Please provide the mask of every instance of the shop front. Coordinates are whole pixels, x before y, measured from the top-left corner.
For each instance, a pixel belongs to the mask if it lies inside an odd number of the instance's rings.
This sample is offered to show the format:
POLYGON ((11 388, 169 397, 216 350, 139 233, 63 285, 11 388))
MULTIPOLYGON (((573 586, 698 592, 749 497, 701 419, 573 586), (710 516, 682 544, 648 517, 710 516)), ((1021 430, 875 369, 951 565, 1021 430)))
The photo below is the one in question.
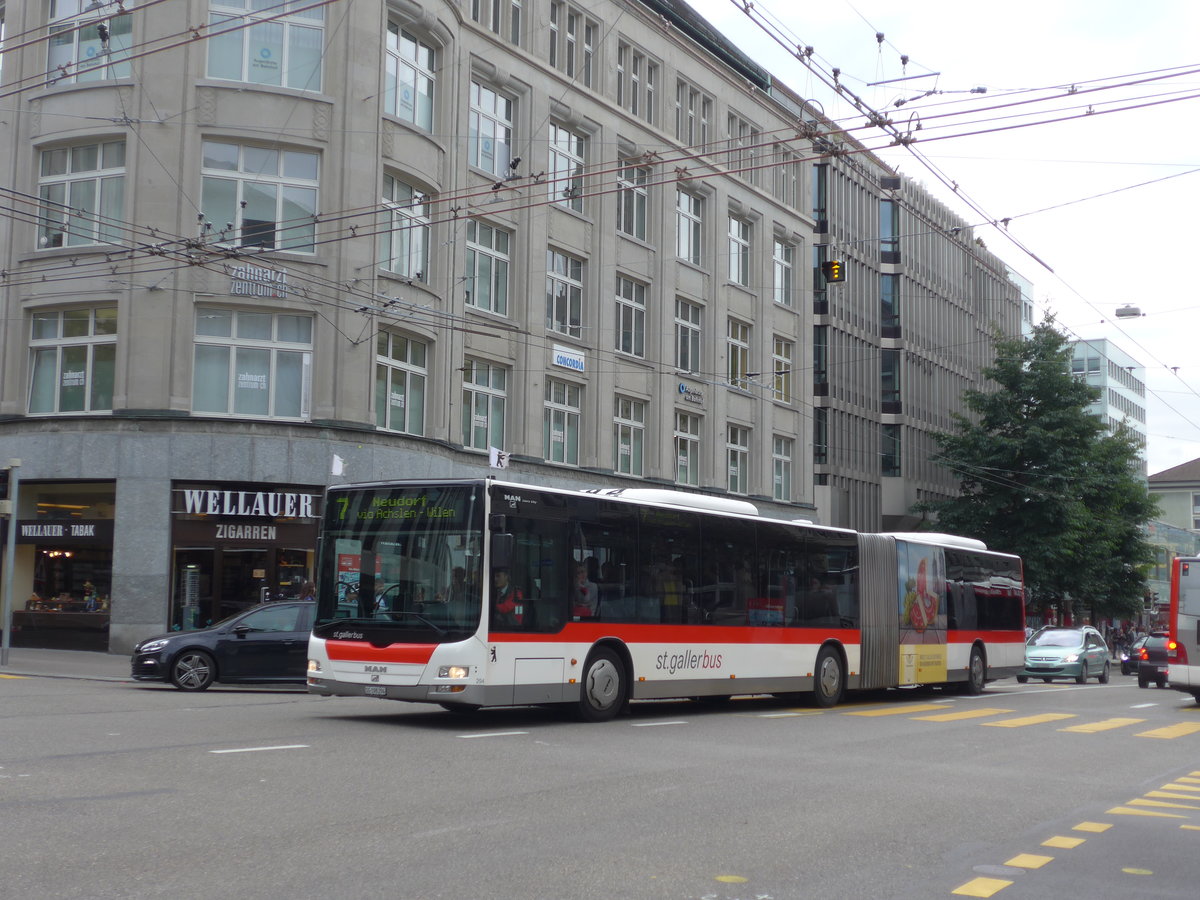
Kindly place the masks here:
POLYGON ((14 608, 12 614, 12 646, 106 651, 107 647, 111 604, 114 492, 112 483, 29 483, 22 483, 20 511, 15 522, 14 608))
POLYGON ((169 622, 170 630, 191 630, 207 626, 261 602, 299 598, 312 581, 322 488, 313 486, 175 483, 172 488, 172 591, 169 622))

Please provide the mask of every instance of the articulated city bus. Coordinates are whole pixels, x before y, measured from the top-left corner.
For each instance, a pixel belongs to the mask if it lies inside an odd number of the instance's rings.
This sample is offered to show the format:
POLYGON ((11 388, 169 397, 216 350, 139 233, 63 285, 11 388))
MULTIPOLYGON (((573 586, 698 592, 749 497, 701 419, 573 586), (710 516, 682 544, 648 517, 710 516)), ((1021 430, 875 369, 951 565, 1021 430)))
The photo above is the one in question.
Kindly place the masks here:
POLYGON ((1172 561, 1168 631, 1168 680, 1170 687, 1191 694, 1200 702, 1200 557, 1177 557, 1172 561))
POLYGON ((989 680, 1018 672, 1024 661, 1024 606, 1021 562, 1017 557, 988 551, 980 541, 935 534, 872 534, 762 517, 752 503, 666 490, 572 491, 480 479, 378 483, 332 487, 327 491, 319 555, 317 620, 309 645, 308 689, 311 693, 436 703, 458 712, 492 706, 571 704, 585 720, 608 720, 633 699, 811 693, 820 707, 834 706, 847 690, 918 684, 953 684, 977 694, 989 680))

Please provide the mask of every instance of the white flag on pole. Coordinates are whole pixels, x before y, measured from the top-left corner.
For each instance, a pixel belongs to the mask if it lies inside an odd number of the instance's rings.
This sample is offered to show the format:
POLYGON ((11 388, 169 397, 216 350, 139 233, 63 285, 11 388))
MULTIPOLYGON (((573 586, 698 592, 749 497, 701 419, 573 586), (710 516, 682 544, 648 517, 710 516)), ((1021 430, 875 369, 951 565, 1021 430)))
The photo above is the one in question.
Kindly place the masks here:
POLYGON ((504 469, 508 468, 510 454, 495 447, 489 447, 489 464, 491 468, 504 469))
POLYGON ((331 474, 335 476, 340 476, 344 475, 345 469, 345 462, 343 458, 338 455, 334 454, 332 460, 331 474))

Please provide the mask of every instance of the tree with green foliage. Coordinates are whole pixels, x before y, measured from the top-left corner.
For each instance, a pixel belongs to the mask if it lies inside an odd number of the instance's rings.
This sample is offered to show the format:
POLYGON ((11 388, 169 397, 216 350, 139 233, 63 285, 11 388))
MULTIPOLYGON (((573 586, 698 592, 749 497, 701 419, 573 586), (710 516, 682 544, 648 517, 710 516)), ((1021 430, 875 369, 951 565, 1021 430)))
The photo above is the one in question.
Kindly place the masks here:
POLYGON ((980 538, 993 549, 1020 555, 1024 562, 1028 607, 1044 610, 1051 604, 1078 614, 1086 607, 1097 617, 1131 617, 1139 608, 1146 588, 1145 573, 1154 556, 1141 527, 1158 512, 1140 472, 1139 447, 1132 433, 1122 426, 1114 435, 1086 408, 1098 397, 1098 390, 1070 374, 1071 347, 1049 316, 1027 339, 996 337, 996 362, 982 372, 995 386, 993 390, 968 390, 963 399, 972 416, 955 415, 955 431, 939 436, 939 461, 959 478, 960 496, 922 504, 918 509, 935 514, 939 530, 980 538))

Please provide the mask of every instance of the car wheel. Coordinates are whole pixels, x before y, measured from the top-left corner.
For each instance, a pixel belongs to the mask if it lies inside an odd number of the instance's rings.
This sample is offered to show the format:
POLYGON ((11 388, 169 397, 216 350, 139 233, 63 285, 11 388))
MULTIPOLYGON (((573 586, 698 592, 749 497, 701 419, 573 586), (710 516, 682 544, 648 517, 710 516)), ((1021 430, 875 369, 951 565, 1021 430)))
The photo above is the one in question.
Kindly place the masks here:
POLYGON ((973 647, 970 656, 968 670, 968 678, 964 686, 965 693, 974 696, 982 694, 986 684, 986 667, 982 653, 978 647, 973 647))
POLYGON ((178 689, 186 691, 204 691, 216 680, 216 662, 210 654, 202 650, 186 650, 176 658, 171 667, 171 681, 178 689))
POLYGON ((1043 677, 1043 679, 1042 679, 1044 683, 1048 684, 1052 683, 1052 678, 1047 677, 1043 677))
POLYGON ((1110 667, 1108 662, 1106 661, 1098 680, 1100 684, 1105 684, 1109 683, 1110 677, 1110 667))
POLYGON ((1021 684, 1026 684, 1028 681, 1028 677, 1024 675, 1017 675, 1016 678, 1017 682, 1021 684))
POLYGON ((1088 678, 1088 668, 1086 662, 1080 664, 1081 666, 1080 673, 1076 676, 1075 680, 1077 684, 1085 684, 1088 678))
POLYGON ((1121 675, 1129 675, 1130 673, 1129 667, 1125 664, 1122 664, 1121 669, 1121 675))
POLYGON ((614 652, 606 648, 598 648, 589 658, 585 666, 578 708, 579 715, 584 721, 597 722, 609 720, 616 716, 625 703, 627 690, 625 669, 614 652))
POLYGON ((1143 689, 1148 688, 1149 684, 1149 679, 1141 673, 1139 671, 1138 678, 1138 686, 1143 689))
POLYGON ((1156 684, 1159 689, 1164 689, 1167 683, 1166 679, 1159 678, 1161 679, 1157 679, 1156 684))
POLYGON ((840 656, 833 648, 825 647, 819 652, 816 663, 813 690, 814 701, 819 708, 831 708, 839 702, 844 691, 844 678, 840 656))

